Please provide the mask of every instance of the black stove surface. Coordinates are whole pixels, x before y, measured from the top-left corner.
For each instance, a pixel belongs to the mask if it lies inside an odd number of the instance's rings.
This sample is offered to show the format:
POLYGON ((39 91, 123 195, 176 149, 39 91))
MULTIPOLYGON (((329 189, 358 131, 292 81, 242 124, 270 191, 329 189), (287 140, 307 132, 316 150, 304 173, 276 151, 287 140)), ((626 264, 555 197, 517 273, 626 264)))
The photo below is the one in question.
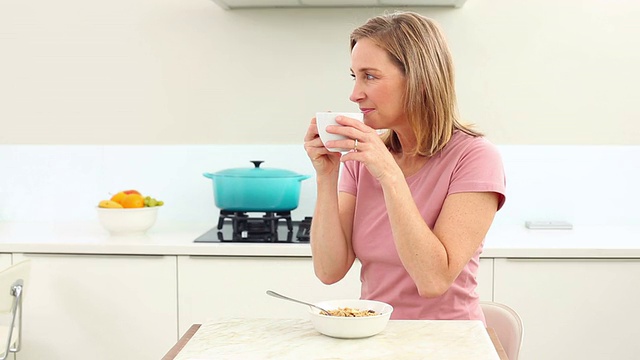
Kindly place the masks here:
POLYGON ((264 231, 261 226, 256 227, 250 223, 240 226, 236 225, 235 231, 232 219, 223 219, 220 224, 200 236, 193 241, 196 243, 309 243, 309 234, 311 221, 311 217, 307 217, 303 220, 291 220, 291 230, 288 223, 284 221, 277 222, 275 231, 264 231))

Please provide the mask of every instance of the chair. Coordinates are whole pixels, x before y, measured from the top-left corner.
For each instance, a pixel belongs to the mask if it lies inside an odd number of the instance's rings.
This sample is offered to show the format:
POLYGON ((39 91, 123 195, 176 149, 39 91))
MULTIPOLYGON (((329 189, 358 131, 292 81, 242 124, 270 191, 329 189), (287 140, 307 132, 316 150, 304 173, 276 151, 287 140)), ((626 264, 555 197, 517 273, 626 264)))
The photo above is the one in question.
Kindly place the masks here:
POLYGON ((24 296, 24 288, 27 283, 30 270, 30 260, 25 260, 0 271, 0 314, 2 322, 0 322, 0 354, 0 360, 7 359, 10 353, 17 353, 20 349, 22 337, 22 304, 24 296))
POLYGON ((524 333, 524 329, 522 320, 518 313, 508 306, 500 303, 481 301, 480 304, 485 317, 487 327, 493 328, 509 359, 510 360, 517 360, 521 349, 524 333))

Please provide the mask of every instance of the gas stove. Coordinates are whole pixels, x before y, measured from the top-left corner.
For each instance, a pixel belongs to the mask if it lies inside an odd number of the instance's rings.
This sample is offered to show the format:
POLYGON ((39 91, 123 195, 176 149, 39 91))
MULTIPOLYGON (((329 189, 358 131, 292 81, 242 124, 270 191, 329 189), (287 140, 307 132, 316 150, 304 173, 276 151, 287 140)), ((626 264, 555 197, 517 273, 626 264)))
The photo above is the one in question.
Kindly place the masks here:
POLYGON ((292 220, 290 212, 260 212, 256 213, 221 210, 217 226, 198 237, 194 242, 201 243, 308 243, 311 223, 311 217, 306 217, 301 221, 292 220))

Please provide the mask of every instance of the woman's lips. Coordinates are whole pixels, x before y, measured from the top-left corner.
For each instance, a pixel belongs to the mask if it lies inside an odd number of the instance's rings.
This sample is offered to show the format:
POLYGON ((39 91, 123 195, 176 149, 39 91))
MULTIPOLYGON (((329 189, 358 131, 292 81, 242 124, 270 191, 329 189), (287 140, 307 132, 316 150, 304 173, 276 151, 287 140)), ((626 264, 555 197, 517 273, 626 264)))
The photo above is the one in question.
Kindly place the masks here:
POLYGON ((371 112, 375 110, 374 109, 364 108, 362 109, 360 109, 363 114, 366 115, 371 112))

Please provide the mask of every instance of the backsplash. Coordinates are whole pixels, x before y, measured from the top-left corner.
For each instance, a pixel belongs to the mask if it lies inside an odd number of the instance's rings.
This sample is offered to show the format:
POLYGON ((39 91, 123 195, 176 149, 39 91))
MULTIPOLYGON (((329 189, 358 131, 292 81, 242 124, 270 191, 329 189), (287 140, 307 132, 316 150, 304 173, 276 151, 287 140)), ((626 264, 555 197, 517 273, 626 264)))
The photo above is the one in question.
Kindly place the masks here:
MULTIPOLYGON (((217 222, 218 212, 213 200, 212 181, 201 174, 229 168, 252 167, 251 160, 264 160, 263 167, 286 169, 313 176, 314 172, 301 144, 295 145, 149 145, 120 146, 78 145, 0 145, 0 221, 39 222, 60 222, 91 221, 96 219, 95 207, 101 199, 107 199, 118 190, 135 189, 165 202, 157 222, 217 222)), ((500 147, 507 175, 507 202, 496 218, 495 224, 523 224, 527 220, 565 220, 577 225, 640 225, 640 212, 637 208, 640 203, 640 146, 581 146, 505 145, 500 147)), ((302 181, 299 207, 292 212, 294 220, 312 215, 315 201, 315 177, 302 181)))

